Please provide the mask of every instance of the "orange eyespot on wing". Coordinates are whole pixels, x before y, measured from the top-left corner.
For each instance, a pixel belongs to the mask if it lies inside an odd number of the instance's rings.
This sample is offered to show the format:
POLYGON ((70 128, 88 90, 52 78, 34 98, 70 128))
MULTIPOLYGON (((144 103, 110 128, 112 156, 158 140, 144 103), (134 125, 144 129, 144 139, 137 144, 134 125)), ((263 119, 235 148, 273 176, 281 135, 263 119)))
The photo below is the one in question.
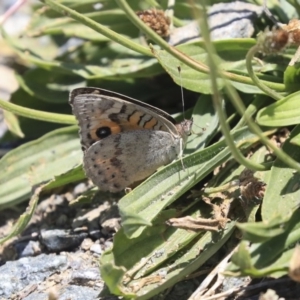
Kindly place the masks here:
POLYGON ((136 104, 119 99, 113 98, 109 98, 106 96, 91 93, 89 94, 76 94, 75 96, 71 94, 70 102, 74 113, 79 123, 80 131, 81 143, 84 151, 90 147, 94 143, 111 135, 132 130, 143 129, 150 129, 155 130, 170 131, 170 127, 174 131, 176 131, 175 126, 170 122, 154 112, 136 104))

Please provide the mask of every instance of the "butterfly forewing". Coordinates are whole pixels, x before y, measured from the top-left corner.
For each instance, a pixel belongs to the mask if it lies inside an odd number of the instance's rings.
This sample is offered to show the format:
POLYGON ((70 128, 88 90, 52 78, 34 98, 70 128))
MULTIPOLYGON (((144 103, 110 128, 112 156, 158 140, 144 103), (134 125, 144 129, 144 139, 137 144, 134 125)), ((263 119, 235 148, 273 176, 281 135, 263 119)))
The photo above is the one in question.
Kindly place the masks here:
MULTIPOLYGON (((95 89, 95 93, 84 94, 80 94, 80 89, 75 89, 76 93, 72 91, 70 98, 70 102, 72 106, 74 114, 79 122, 81 141, 84 150, 88 149, 91 145, 97 141, 107 137, 107 136, 131 130, 144 129, 158 130, 170 132, 177 135, 177 131, 175 125, 171 122, 148 108, 148 105, 145 107, 120 99, 113 97, 100 94, 95 89)), ((81 92, 85 92, 88 88, 84 88, 81 92)))

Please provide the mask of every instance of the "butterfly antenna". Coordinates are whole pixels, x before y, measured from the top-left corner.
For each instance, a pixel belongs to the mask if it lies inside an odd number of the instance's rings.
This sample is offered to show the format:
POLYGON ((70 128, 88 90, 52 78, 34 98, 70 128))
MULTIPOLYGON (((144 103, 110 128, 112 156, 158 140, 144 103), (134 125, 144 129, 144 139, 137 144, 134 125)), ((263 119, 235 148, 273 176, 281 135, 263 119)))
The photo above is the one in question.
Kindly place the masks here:
POLYGON ((178 67, 179 76, 180 80, 181 94, 182 101, 183 117, 185 121, 185 107, 184 96, 182 84, 181 69, 181 68, 179 65, 178 67))

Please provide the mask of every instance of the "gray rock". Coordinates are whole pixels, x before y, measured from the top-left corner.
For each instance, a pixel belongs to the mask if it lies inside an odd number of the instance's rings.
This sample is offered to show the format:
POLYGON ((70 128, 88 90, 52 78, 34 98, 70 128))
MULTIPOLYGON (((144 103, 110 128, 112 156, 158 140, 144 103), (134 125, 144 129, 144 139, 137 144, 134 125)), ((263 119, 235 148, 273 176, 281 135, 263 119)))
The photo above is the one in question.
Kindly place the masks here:
POLYGON ((74 285, 70 285, 66 287, 59 296, 59 300, 84 300, 82 299, 88 300, 92 300, 97 299, 98 293, 99 295, 99 289, 98 291, 93 289, 94 288, 79 286, 74 285))
POLYGON ((97 254, 101 255, 103 251, 100 244, 94 244, 90 247, 90 251, 97 254))
MULTIPOLYGON (((57 296, 59 300, 90 300, 99 299, 97 297, 99 293, 98 291, 92 288, 83 286, 70 285, 59 291, 56 295, 57 296)), ((48 293, 43 293, 35 292, 24 298, 22 299, 25 300, 47 300, 50 298, 49 297, 48 293)))
POLYGON ((75 271, 72 274, 71 279, 73 283, 81 283, 81 285, 90 281, 94 281, 99 280, 100 276, 100 273, 99 268, 91 268, 87 269, 75 271))
POLYGON ((75 233, 71 231, 67 230, 61 230, 55 229, 57 230, 42 230, 41 233, 41 241, 48 249, 52 251, 57 251, 56 252, 79 246, 83 240, 83 239, 87 237, 87 233, 83 232, 79 233, 75 233))
POLYGON ((22 243, 24 245, 19 245, 22 246, 18 249, 21 250, 17 252, 19 252, 19 257, 22 257, 35 256, 41 253, 41 245, 39 241, 28 241, 30 242, 22 243))
MULTIPOLYGON (((218 40, 234 38, 248 38, 252 36, 254 32, 253 20, 254 20, 261 16, 263 12, 263 7, 256 5, 239 1, 227 3, 220 3, 212 5, 207 12, 208 16, 208 21, 211 32, 211 40, 218 40)), ((193 21, 186 25, 179 28, 174 29, 169 38, 168 43, 172 45, 176 45, 197 40, 200 40, 201 34, 198 21, 193 21)))
POLYGON ((0 297, 9 297, 14 294, 20 291, 29 285, 39 284, 52 274, 58 271, 61 271, 67 267, 67 260, 66 256, 58 255, 48 255, 42 254, 36 257, 28 257, 22 258, 17 261, 8 262, 4 265, 0 267, 0 297))

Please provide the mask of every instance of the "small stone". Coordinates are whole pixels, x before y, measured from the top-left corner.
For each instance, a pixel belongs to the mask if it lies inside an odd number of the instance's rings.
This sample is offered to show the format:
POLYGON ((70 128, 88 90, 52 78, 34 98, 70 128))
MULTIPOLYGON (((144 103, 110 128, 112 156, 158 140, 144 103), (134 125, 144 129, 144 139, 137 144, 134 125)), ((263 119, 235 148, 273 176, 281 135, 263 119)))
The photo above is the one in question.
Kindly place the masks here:
POLYGON ((97 254, 101 255, 103 251, 100 244, 94 244, 90 247, 90 251, 97 254))
POLYGON ((56 206, 62 206, 64 203, 64 198, 60 195, 55 195, 53 200, 53 204, 56 206))
POLYGON ((66 224, 68 220, 68 217, 64 214, 63 214, 59 216, 56 221, 56 225, 61 226, 66 224))
POLYGON ((19 254, 19 257, 22 257, 35 256, 41 253, 41 245, 39 241, 29 241, 29 242, 24 245, 23 243, 23 247, 24 246, 22 250, 19 254))
POLYGON ((99 268, 91 268, 87 269, 75 271, 72 274, 72 282, 79 282, 81 283, 91 281, 95 281, 100 279, 100 273, 99 268))
POLYGON ((104 244, 104 250, 107 250, 112 248, 113 244, 113 242, 111 241, 105 241, 104 244))
POLYGON ((109 235, 116 232, 121 228, 119 220, 121 219, 117 218, 112 218, 105 221, 101 224, 102 228, 101 232, 105 235, 109 235))
POLYGON ((98 240, 103 236, 101 230, 99 229, 95 230, 89 230, 88 232, 89 236, 96 240, 98 240))
POLYGON ((78 247, 81 243, 84 238, 87 237, 87 233, 81 232, 83 233, 78 233, 74 234, 74 232, 67 230, 42 230, 41 233, 41 241, 49 250, 54 251, 60 251, 64 250, 78 247))
POLYGON ((74 194, 77 195, 81 194, 87 190, 87 187, 85 183, 79 183, 79 184, 75 186, 74 190, 74 194))
POLYGON ((88 251, 94 243, 90 238, 85 238, 81 244, 81 249, 87 251, 88 251))

